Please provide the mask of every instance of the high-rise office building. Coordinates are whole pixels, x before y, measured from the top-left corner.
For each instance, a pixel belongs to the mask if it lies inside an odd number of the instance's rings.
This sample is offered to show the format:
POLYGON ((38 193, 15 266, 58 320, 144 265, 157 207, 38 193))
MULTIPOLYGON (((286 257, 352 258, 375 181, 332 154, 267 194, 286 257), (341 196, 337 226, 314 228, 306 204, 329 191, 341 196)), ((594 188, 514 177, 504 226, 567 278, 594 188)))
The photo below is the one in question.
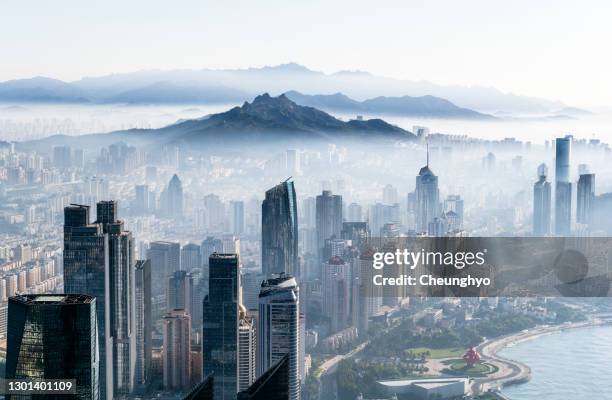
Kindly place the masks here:
POLYGON ((194 281, 192 275, 183 270, 173 272, 175 273, 168 279, 167 302, 167 309, 169 310, 180 309, 185 310, 188 314, 193 315, 193 307, 194 281))
POLYGON ((321 256, 326 240, 334 236, 338 238, 341 236, 343 217, 342 196, 338 195, 333 195, 331 191, 324 190, 321 195, 316 197, 316 220, 317 242, 319 252, 319 256, 321 256))
POLYGON ((151 374, 152 348, 152 331, 153 327, 152 314, 151 271, 151 260, 137 260, 135 267, 135 319, 136 341, 135 385, 143 386, 150 382, 151 374))
POLYGON ((246 390, 255 381, 256 373, 256 336, 254 322, 253 318, 248 315, 245 307, 240 305, 239 323, 238 330, 238 391, 246 390))
POLYGON ((165 215, 171 218, 178 219, 183 218, 183 190, 181 181, 178 176, 174 174, 168 184, 162 196, 162 209, 165 215))
POLYGON ((421 168, 416 178, 415 200, 416 202, 416 226, 417 232, 427 232, 429 224, 435 218, 440 216, 438 178, 429 167, 429 151, 427 157, 427 165, 421 168))
POLYGON ((239 270, 239 257, 235 254, 229 254, 213 253, 209 258, 209 293, 203 301, 203 332, 202 336, 203 362, 203 368, 204 376, 214 372, 214 392, 216 400, 233 400, 236 396, 238 385, 238 333, 240 275, 239 270))
POLYGON ((348 326, 350 309, 350 273, 349 266, 340 256, 333 256, 327 262, 323 263, 323 304, 324 314, 330 319, 330 328, 332 333, 338 332, 348 326))
POLYGON ((257 378, 257 379, 247 390, 239 392, 237 398, 239 400, 286 400, 292 398, 291 381, 292 372, 290 358, 290 354, 285 354, 283 357, 257 378))
POLYGON ((156 296, 165 293, 167 279, 176 271, 181 269, 180 264, 180 243, 161 241, 152 242, 147 252, 147 259, 151 260, 152 284, 153 295, 156 296))
POLYGON ((244 201, 231 201, 231 211, 230 218, 231 230, 233 234, 238 235, 243 235, 245 228, 245 218, 244 201))
POLYGON ((56 168, 61 169, 66 169, 72 167, 72 161, 71 146, 53 146, 53 163, 56 168))
POLYGON ((281 275, 280 277, 268 279, 262 283, 259 299, 257 358, 257 372, 260 377, 276 363, 282 360, 284 356, 288 355, 289 361, 289 400, 300 400, 300 376, 299 353, 299 289, 295 278, 287 275, 281 275))
POLYGON ((257 310, 259 302, 258 298, 262 281, 267 277, 261 273, 251 272, 247 272, 241 275, 242 300, 242 304, 249 310, 257 310))
POLYGON ((534 192, 533 209, 533 232, 534 236, 546 236, 550 234, 551 230, 551 188, 550 184, 546 179, 546 168, 538 168, 538 172, 540 173, 538 181, 534 185, 533 194, 534 192))
POLYGON ((572 193, 572 186, 570 182, 571 137, 568 136, 564 138, 557 138, 555 142, 555 233, 559 236, 565 236, 569 235, 571 231, 572 193))
POLYGON ((262 206, 262 270, 264 275, 268 276, 272 274, 285 273, 296 274, 299 268, 298 259, 298 228, 296 195, 293 182, 286 181, 267 191, 262 206))
POLYGON ((383 191, 383 203, 386 204, 391 205, 397 203, 398 203, 398 199, 399 197, 397 189, 392 185, 388 184, 384 186, 383 191))
POLYGON ((386 224, 393 223, 399 225, 401 221, 400 212, 400 207, 398 203, 391 205, 376 203, 370 207, 369 216, 369 224, 375 237, 381 237, 381 231, 386 224))
POLYGON ((135 268, 134 242, 131 232, 124 230, 124 223, 117 219, 118 204, 114 201, 102 201, 97 204, 97 218, 96 223, 101 225, 104 233, 108 236, 109 272, 109 297, 108 320, 110 324, 110 338, 112 342, 113 377, 114 391, 115 395, 123 395, 131 393, 134 387, 134 376, 136 357, 136 340, 134 306, 135 282, 134 278, 135 268))
POLYGON ((165 390, 186 390, 190 388, 191 384, 191 316, 184 310, 175 309, 168 312, 163 319, 163 382, 165 390))
POLYGON ((6 395, 6 399, 41 398, 52 400, 72 398, 76 399, 101 400, 99 389, 99 358, 97 336, 96 298, 92 296, 80 295, 20 295, 9 299, 7 338, 6 369, 5 378, 10 379, 76 379, 76 393, 72 395, 61 394, 55 395, 50 394, 29 396, 6 395))
POLYGON ((463 229, 464 207, 464 203, 460 195, 448 195, 444 202, 444 212, 446 213, 453 212, 457 217, 457 221, 453 224, 455 229, 463 229))
POLYGON ((201 249, 199 245, 191 243, 189 243, 182 247, 181 252, 181 269, 188 272, 191 272, 195 270, 200 270, 202 264, 201 249))
POLYGON ((220 239, 212 236, 208 236, 201 244, 201 249, 202 268, 200 276, 202 283, 202 299, 208 294, 209 286, 209 260, 210 256, 214 253, 223 253, 223 241, 220 239))
POLYGON ((344 222, 342 226, 342 230, 341 235, 342 239, 346 240, 350 240, 353 247, 360 250, 362 246, 365 245, 370 238, 370 233, 367 222, 344 222))
POLYGON ((135 185, 135 193, 134 206, 135 210, 139 213, 144 213, 148 211, 155 206, 151 204, 150 199, 150 194, 148 185, 135 185))
POLYGON ((577 186, 577 205, 576 222, 583 224, 591 224, 594 210, 595 194, 595 174, 588 174, 580 174, 577 186))
POLYGON ((362 210, 362 206, 356 203, 352 203, 348 206, 348 210, 347 221, 350 222, 361 222, 363 221, 362 210))
POLYGON ((95 297, 98 329, 99 362, 99 379, 100 399, 113 399, 113 380, 112 339, 110 325, 107 321, 106 314, 110 308, 110 298, 109 285, 105 284, 110 281, 109 270, 109 242, 101 224, 93 224, 89 222, 89 206, 71 205, 64 209, 64 247, 63 256, 64 278, 64 292, 69 293, 80 293, 95 297))

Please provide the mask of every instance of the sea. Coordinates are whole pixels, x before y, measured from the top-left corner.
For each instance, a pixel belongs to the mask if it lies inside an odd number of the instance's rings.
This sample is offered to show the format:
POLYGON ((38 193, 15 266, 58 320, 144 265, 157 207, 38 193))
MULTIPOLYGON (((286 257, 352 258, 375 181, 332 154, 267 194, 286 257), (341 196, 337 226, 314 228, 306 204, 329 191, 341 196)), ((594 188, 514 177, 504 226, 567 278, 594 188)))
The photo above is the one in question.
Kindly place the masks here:
POLYGON ((612 400, 612 326, 581 328, 548 334, 514 345, 503 350, 498 354, 503 357, 523 362, 532 369, 532 379, 526 383, 506 387, 502 389, 502 393, 511 400, 612 400))

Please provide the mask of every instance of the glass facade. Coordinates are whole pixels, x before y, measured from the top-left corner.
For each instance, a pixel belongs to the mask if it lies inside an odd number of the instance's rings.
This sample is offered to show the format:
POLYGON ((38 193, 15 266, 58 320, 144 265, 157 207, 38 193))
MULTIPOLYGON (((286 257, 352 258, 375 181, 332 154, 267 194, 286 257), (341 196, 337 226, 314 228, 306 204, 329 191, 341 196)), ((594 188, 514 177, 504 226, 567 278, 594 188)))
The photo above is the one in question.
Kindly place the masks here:
POLYGON ((284 182, 267 191, 262 206, 262 270, 264 275, 269 276, 280 273, 297 274, 299 266, 298 261, 298 229, 296 195, 293 182, 284 182))
POLYGON ((109 263, 108 236, 104 234, 101 224, 89 224, 89 208, 85 206, 72 205, 65 208, 64 243, 63 261, 64 267, 64 289, 66 293, 80 293, 95 297, 96 301, 96 306, 99 355, 99 386, 101 399, 112 398, 112 362, 110 358, 111 352, 107 352, 107 346, 111 346, 109 326, 105 317, 105 311, 108 299, 109 263))
POLYGON ((214 374, 214 390, 215 400, 235 400, 238 389, 238 345, 239 289, 240 285, 239 262, 238 255, 214 253, 209 257, 209 294, 203 301, 203 369, 204 375, 214 374))
POLYGON ((99 392, 99 359, 97 331, 96 300, 93 296, 77 295, 26 295, 9 298, 6 368, 6 379, 76 379, 76 394, 6 395, 8 400, 27 399, 79 399, 96 400, 101 399, 99 392))

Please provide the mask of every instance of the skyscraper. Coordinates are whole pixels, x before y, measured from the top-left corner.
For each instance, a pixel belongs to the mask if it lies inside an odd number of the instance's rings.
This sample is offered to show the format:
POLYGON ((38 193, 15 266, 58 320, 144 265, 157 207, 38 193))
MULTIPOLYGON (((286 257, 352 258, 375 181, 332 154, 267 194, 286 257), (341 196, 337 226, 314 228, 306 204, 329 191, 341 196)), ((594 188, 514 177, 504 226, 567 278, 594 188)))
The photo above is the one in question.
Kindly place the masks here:
POLYGON ((256 336, 253 318, 248 315, 246 308, 242 305, 240 305, 239 323, 238 332, 239 336, 238 343, 238 348, 239 352, 238 359, 238 390, 241 391, 246 390, 255 381, 256 373, 256 366, 255 362, 256 358, 256 336))
POLYGON ((326 240, 334 236, 338 238, 341 236, 343 217, 342 200, 342 196, 338 195, 333 195, 331 191, 324 190, 321 195, 316 197, 316 220, 317 242, 319 252, 319 256, 321 256, 326 240))
POLYGON ((285 354, 282 358, 257 378, 257 380, 246 390, 238 393, 238 400, 286 400, 292 398, 291 383, 291 372, 290 354, 285 354))
POLYGON ((240 285, 239 260, 237 254, 227 254, 213 253, 209 259, 209 293, 203 301, 203 336, 202 340, 203 356, 203 368, 204 376, 214 372, 214 392, 216 400, 233 400, 236 396, 238 385, 238 343, 239 291, 240 285))
POLYGON ((186 390, 190 388, 191 384, 191 319, 189 314, 184 310, 175 309, 170 311, 164 316, 163 323, 163 382, 165 390, 186 390))
POLYGON ((464 203, 460 195, 448 195, 444 202, 444 209, 445 213, 453 212, 457 215, 456 229, 462 229, 463 225, 464 211, 464 203))
POLYGON ((557 138, 555 144, 555 152, 556 156, 555 161, 555 233, 559 236, 566 236, 570 234, 571 230, 571 212, 572 208, 571 204, 572 190, 569 173, 570 173, 570 163, 571 137, 567 136, 564 138, 557 138))
MULTIPOLYGON (((101 398, 99 392, 99 358, 97 336, 96 300, 93 296, 79 295, 21 295, 9 299, 6 364, 6 379, 76 379, 76 393, 72 395, 61 394, 57 395, 48 394, 40 397, 51 400, 72 398, 97 400, 101 398)), ((7 399, 23 397, 7 395, 7 399)))
POLYGON ((362 220, 362 206, 356 203, 351 203, 348 207, 348 212, 347 221, 350 222, 361 222, 362 220))
POLYGON ((151 260, 152 281, 153 285, 152 286, 153 296, 164 294, 168 277, 176 271, 180 269, 180 243, 161 241, 151 242, 148 252, 147 250, 147 259, 151 260))
POLYGON ((275 273, 285 273, 296 274, 299 268, 298 259, 298 228, 296 195, 293 182, 286 181, 267 191, 262 206, 262 270, 264 275, 269 276, 275 273))
POLYGON ((137 260, 135 267, 135 314, 136 348, 135 385, 144 386, 149 382, 151 375, 152 341, 152 332, 153 326, 152 315, 151 270, 151 264, 150 260, 137 260))
POLYGON ((193 314, 193 303, 194 283, 192 275, 183 270, 173 272, 175 273, 168 279, 167 302, 167 309, 170 310, 180 309, 184 310, 191 315, 193 314))
POLYGON ((183 218, 183 192, 181 180, 179 178, 175 173, 169 182, 167 187, 163 195, 163 208, 165 215, 171 218, 178 219, 183 218))
POLYGON ((580 174, 577 186, 577 207, 576 222, 583 224, 591 224, 594 209, 595 195, 595 174, 590 174, 580 174))
POLYGON ((186 271, 191 272, 196 269, 200 271, 202 263, 201 250, 200 245, 189 243, 182 247, 181 252, 181 269, 186 271))
POLYGON ((104 234, 102 224, 90 224, 89 219, 89 206, 71 205, 64 209, 64 249, 63 253, 64 275, 64 290, 68 293, 80 293, 95 297, 96 303, 99 355, 99 379, 100 399, 113 399, 112 342, 110 323, 106 323, 106 313, 110 308, 110 304, 109 281, 109 248, 108 235, 104 234))
POLYGON ((72 160, 71 153, 71 146, 53 146, 53 163, 57 169, 66 169, 72 166, 71 158, 72 160))
POLYGON ((134 277, 135 269, 134 242, 131 232, 125 231, 123 222, 117 219, 117 201, 102 201, 97 204, 97 223, 101 225, 104 233, 108 236, 109 272, 109 306, 108 310, 110 326, 110 338, 112 342, 113 375, 114 391, 116 395, 128 394, 133 390, 136 355, 136 341, 134 306, 135 282, 134 277))
POLYGON ((538 170, 541 174, 538 181, 534 184, 533 217, 533 236, 545 236, 550 234, 551 216, 551 190, 550 183, 546 181, 545 169, 539 169, 538 170))
POLYGON ((202 299, 208 294, 209 286, 209 260, 210 256, 214 253, 223 253, 223 241, 220 239, 212 236, 208 236, 201 244, 201 249, 202 269, 200 277, 202 281, 202 299))
POLYGON ((350 275, 349 266, 340 256, 333 256, 327 262, 323 263, 323 305, 324 313, 330 320, 330 328, 332 333, 337 332, 347 327, 349 321, 350 305, 350 275))
POLYGON ((232 233, 236 235, 243 235, 245 228, 245 222, 244 201, 231 201, 231 216, 230 214, 231 229, 232 233))
POLYGON ((295 278, 287 275, 281 275, 280 277, 268 279, 262 283, 259 300, 257 359, 257 371, 259 376, 263 375, 268 369, 288 355, 289 363, 289 400, 300 400, 300 376, 299 351, 299 290, 295 278))
POLYGON ((370 237, 370 233, 367 222, 344 222, 342 226, 342 230, 341 235, 342 239, 351 241, 351 244, 354 248, 359 249, 365 244, 366 244, 370 237))
POLYGON ((416 226, 417 232, 427 232, 429 223, 435 218, 440 216, 439 203, 439 197, 438 180, 437 176, 433 173, 429 167, 429 153, 427 154, 427 165, 421 168, 416 178, 416 187, 415 191, 416 203, 416 226))

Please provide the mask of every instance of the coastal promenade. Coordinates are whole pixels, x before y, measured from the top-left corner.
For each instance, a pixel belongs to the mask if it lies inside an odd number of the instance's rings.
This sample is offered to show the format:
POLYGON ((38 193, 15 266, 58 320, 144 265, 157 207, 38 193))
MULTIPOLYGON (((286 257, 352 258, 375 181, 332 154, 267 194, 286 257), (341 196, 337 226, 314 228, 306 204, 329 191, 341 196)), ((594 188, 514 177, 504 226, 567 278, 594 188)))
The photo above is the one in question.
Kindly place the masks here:
POLYGON ((558 325, 549 325, 541 326, 515 334, 510 335, 486 341, 477 347, 477 351, 481 354, 482 359, 498 367, 498 371, 486 377, 474 379, 471 388, 472 394, 477 395, 492 390, 498 390, 503 387, 528 381, 531 377, 531 370, 528 365, 518 361, 505 358, 498 355, 497 353, 506 347, 510 346, 545 335, 561 331, 586 327, 603 325, 607 322, 600 320, 589 320, 591 321, 576 323, 569 323, 558 325))

